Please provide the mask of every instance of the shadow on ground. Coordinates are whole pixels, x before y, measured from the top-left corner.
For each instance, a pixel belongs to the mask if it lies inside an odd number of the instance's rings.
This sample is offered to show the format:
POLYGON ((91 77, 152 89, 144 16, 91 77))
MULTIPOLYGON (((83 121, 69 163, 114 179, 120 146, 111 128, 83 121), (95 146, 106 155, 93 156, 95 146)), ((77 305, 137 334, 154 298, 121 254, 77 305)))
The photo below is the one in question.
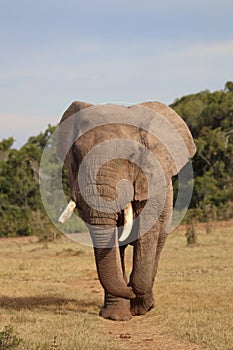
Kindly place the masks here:
POLYGON ((93 314, 97 315, 101 306, 97 301, 93 300, 87 301, 75 299, 68 299, 59 297, 51 296, 46 296, 24 297, 16 297, 0 296, 0 308, 9 309, 19 310, 26 309, 30 310, 39 309, 54 311, 57 313, 65 313, 69 311, 86 313, 93 314))

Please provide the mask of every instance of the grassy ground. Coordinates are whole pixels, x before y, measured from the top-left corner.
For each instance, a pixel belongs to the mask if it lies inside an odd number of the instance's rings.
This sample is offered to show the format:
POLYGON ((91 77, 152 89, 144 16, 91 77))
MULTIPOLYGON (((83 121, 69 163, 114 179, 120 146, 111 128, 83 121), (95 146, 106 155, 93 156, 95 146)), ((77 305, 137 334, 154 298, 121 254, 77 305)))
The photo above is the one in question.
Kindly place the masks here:
MULTIPOLYGON (((232 259, 233 231, 232 222, 218 227, 214 226, 212 232, 207 234, 202 226, 197 227, 199 244, 191 248, 186 246, 186 240, 182 228, 171 234, 164 249, 154 290, 156 307, 144 317, 138 317, 126 322, 114 322, 101 319, 98 315, 103 299, 103 294, 96 273, 92 249, 77 244, 65 239, 46 245, 37 242, 35 238, 0 239, 0 331, 4 332, 5 325, 11 325, 18 337, 24 339, 16 349, 41 350, 79 350, 154 349, 166 350, 173 349, 219 349, 232 350, 233 338, 232 318, 233 312, 233 272, 232 259)), ((129 247, 127 256, 129 269, 132 252, 129 247)), ((13 348, 4 346, 0 349, 5 350, 13 348)), ((0 346, 2 334, 0 332, 0 346)))

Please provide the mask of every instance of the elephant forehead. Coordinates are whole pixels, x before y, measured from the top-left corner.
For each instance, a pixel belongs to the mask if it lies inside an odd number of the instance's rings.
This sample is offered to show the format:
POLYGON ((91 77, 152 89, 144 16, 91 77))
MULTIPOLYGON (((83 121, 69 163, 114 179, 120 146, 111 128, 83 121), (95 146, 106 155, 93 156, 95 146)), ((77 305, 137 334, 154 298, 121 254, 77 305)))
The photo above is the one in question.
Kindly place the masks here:
POLYGON ((74 148, 79 155, 83 158, 90 152, 89 156, 98 157, 100 154, 102 158, 106 157, 106 160, 116 158, 125 158, 130 159, 131 155, 134 158, 141 150, 140 144, 141 140, 141 136, 139 132, 135 127, 117 124, 107 124, 100 127, 100 126, 90 130, 77 139, 75 143, 74 148))
MULTIPOLYGON (((173 161, 173 174, 177 174, 178 172, 186 163, 189 157, 189 150, 186 146, 184 135, 179 132, 179 128, 164 116, 157 111, 153 109, 139 105, 136 105, 129 107, 111 104, 107 104, 105 105, 93 106, 79 112, 75 115, 74 126, 75 133, 74 137, 75 141, 88 132, 99 127, 101 128, 101 132, 93 132, 94 137, 101 138, 110 139, 106 127, 112 124, 125 126, 126 133, 126 137, 135 139, 135 135, 131 132, 130 127, 136 127, 138 130, 136 134, 140 134, 142 143, 149 146, 149 144, 158 150, 161 146, 173 161), (152 139, 153 140, 157 140, 160 142, 147 142, 152 139)), ((116 127, 115 135, 111 135, 111 138, 120 137, 116 127)), ((92 145, 94 145, 96 140, 93 139, 92 145)))
POLYGON ((162 143, 172 155, 172 158, 176 159, 178 166, 183 162, 182 156, 177 157, 177 153, 182 155, 186 160, 189 155, 184 140, 183 135, 180 134, 178 128, 174 125, 165 117, 157 111, 140 105, 136 105, 129 107, 121 106, 119 105, 107 104, 105 105, 93 106, 78 112, 75 118, 75 126, 76 138, 78 138, 85 133, 99 126, 103 127, 110 124, 123 124, 133 126, 150 134, 162 143))

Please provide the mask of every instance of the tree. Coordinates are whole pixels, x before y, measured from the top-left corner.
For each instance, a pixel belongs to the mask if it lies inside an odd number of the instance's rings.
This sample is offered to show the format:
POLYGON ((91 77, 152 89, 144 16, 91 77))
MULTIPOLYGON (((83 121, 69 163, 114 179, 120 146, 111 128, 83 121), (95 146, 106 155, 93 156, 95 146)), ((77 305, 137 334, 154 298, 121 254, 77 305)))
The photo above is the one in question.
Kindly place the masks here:
POLYGON ((206 220, 205 207, 212 207, 216 217, 228 219, 233 215, 232 211, 227 210, 232 207, 233 199, 233 167, 232 163, 233 155, 233 82, 227 82, 224 91, 216 91, 212 93, 208 91, 204 91, 194 95, 194 94, 183 97, 171 105, 183 118, 187 122, 194 137, 197 148, 197 152, 193 160, 194 178, 194 190, 190 208, 202 209, 203 214, 201 219, 206 220))
MULTIPOLYGON (((12 148, 13 142, 13 138, 5 139, 0 142, 0 220, 1 224, 0 229, 0 236, 11 236, 37 234, 44 238, 50 239, 56 235, 58 231, 54 228, 47 215, 42 204, 39 188, 39 170, 41 157, 45 146, 48 145, 51 152, 49 161, 47 165, 50 176, 52 180, 48 185, 56 204, 59 205, 58 183, 53 179, 58 179, 57 173, 59 172, 60 166, 56 157, 55 148, 49 143, 54 142, 50 137, 55 129, 55 127, 49 125, 45 132, 29 138, 28 142, 18 150, 12 148)), ((63 171, 63 186, 67 194, 69 194, 68 179, 66 168, 63 171)), ((74 233, 74 225, 71 220, 67 225, 67 229, 74 233)), ((83 225, 80 221, 80 227, 75 226, 76 230, 83 230, 83 225)))
POLYGON ((232 92, 233 92, 233 82, 232 81, 228 81, 225 85, 225 91, 232 92))

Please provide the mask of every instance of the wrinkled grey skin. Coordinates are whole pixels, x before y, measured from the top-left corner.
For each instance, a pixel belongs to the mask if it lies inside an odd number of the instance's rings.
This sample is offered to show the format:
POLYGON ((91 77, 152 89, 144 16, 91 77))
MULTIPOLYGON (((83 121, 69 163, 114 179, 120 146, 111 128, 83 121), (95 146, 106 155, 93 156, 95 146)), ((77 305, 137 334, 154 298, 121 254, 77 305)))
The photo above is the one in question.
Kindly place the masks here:
MULTIPOLYGON (((76 101, 66 110, 61 120, 58 136, 57 152, 68 168, 71 192, 71 197, 76 203, 79 213, 88 226, 93 241, 97 270, 100 281, 105 291, 105 298, 104 305, 100 313, 102 317, 114 320, 128 320, 134 315, 143 315, 154 307, 152 289, 158 266, 159 258, 167 236, 166 227, 171 217, 173 201, 172 176, 176 175, 195 153, 196 149, 191 135, 186 125, 176 112, 161 103, 153 102, 147 102, 136 106, 128 107, 109 105, 105 107, 95 107, 87 103, 76 101), (114 212, 105 212, 85 201, 85 196, 89 201, 97 195, 91 192, 93 187, 85 184, 82 189, 78 180, 78 171, 83 160, 97 144, 114 139, 112 138, 121 138, 135 142, 135 148, 130 149, 126 159, 111 160, 103 165, 98 173, 96 181, 97 188, 102 198, 109 202, 116 199, 117 195, 116 185, 123 179, 127 179, 132 185, 133 190, 121 199, 132 203, 134 219, 134 226, 129 240, 118 246, 118 237, 116 227, 120 227, 124 224, 123 209, 125 204, 119 203, 120 207, 114 212), (131 125, 112 124, 116 110, 118 117, 122 115, 122 121, 127 124, 128 112, 136 116, 149 115, 157 112, 164 117, 165 122, 169 121, 174 127, 183 141, 186 150, 174 142, 171 147, 172 156, 162 142, 144 130, 131 125), (129 242, 133 247, 133 266, 129 281, 128 282, 125 273, 124 257, 125 249, 129 242), (158 182, 157 170, 147 160, 145 148, 154 153, 162 166, 163 174, 163 187, 158 182), (85 128, 96 114, 98 118, 111 123, 97 127, 85 132, 85 128), (62 128, 62 122, 66 121, 77 112, 77 117, 68 128, 62 128), (140 216, 147 203, 151 197, 153 210, 148 210, 144 216, 140 216), (145 230, 146 223, 150 221, 157 209, 158 220, 154 220, 150 228, 145 230), (76 135, 78 138, 66 154, 67 139, 76 139, 76 135), (142 170, 143 166, 152 184, 148 191, 148 183, 142 170), (116 242, 110 246, 105 242, 112 241, 116 242), (157 194, 162 193, 162 200, 158 199, 157 194), (101 234, 103 228, 107 234, 101 234), (84 193, 87 187, 89 192, 84 193)), ((106 157, 96 147, 93 159, 106 157)), ((84 178, 93 178, 87 167, 84 178)), ((154 121, 152 127, 159 128, 154 121)), ((121 227, 117 231, 120 236, 121 227)), ((168 144, 170 137, 168 129, 168 144)))

